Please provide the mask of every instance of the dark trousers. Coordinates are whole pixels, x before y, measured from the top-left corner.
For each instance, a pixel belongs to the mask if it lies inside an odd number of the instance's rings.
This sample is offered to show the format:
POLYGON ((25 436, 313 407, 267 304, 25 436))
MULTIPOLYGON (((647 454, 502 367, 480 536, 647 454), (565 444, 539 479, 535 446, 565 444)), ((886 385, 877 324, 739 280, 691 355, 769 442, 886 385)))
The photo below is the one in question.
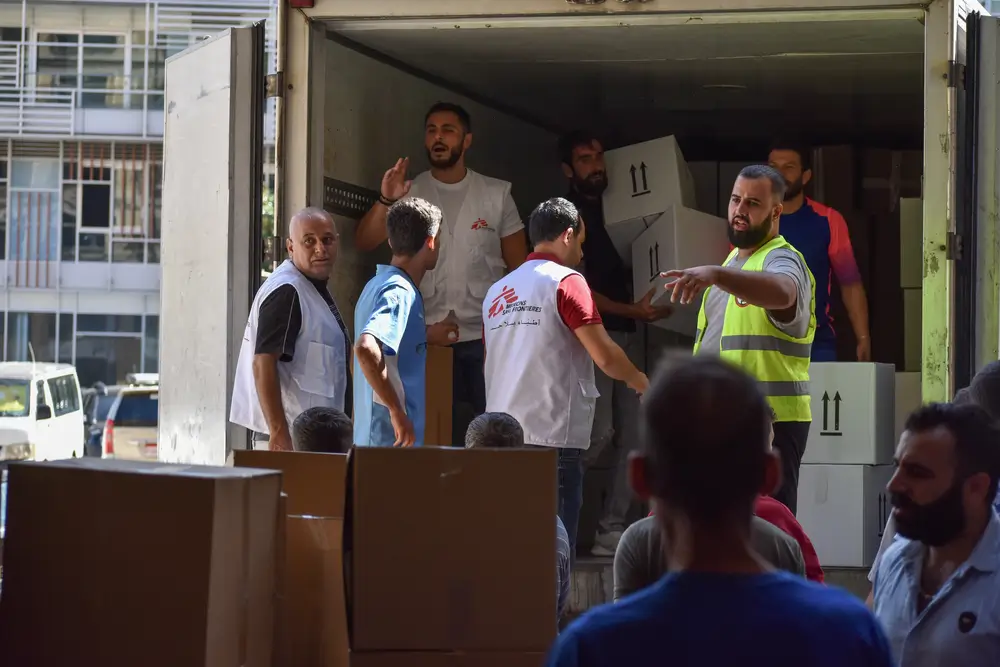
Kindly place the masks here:
POLYGON ((778 490, 773 494, 773 498, 785 504, 794 515, 797 509, 797 492, 800 466, 806 446, 811 422, 775 422, 774 427, 774 435, 773 446, 780 453, 782 472, 782 481, 778 490))
MULTIPOLYGON (((558 454, 557 473, 557 513, 564 525, 569 540, 571 556, 575 562, 579 518, 583 500, 583 482, 585 472, 583 458, 585 450, 576 448, 555 448, 558 454)), ((529 448, 548 450, 554 449, 552 447, 528 444, 529 448)))
POLYGON ((476 417, 485 412, 486 402, 484 369, 484 348, 483 341, 477 340, 452 344, 453 356, 453 405, 452 444, 456 446, 464 446, 466 432, 471 421, 476 417))

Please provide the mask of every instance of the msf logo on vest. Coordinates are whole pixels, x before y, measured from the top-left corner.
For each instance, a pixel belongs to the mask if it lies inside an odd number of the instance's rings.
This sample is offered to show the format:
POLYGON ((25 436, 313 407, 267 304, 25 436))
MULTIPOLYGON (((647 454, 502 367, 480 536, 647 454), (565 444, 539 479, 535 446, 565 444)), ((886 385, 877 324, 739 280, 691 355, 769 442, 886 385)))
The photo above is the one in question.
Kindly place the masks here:
POLYGON ((500 294, 492 302, 488 314, 489 318, 494 318, 502 314, 507 306, 515 304, 518 300, 515 289, 504 286, 500 294))
POLYGON ((471 230, 476 231, 478 230, 491 231, 489 225, 485 219, 479 218, 471 225, 471 230))

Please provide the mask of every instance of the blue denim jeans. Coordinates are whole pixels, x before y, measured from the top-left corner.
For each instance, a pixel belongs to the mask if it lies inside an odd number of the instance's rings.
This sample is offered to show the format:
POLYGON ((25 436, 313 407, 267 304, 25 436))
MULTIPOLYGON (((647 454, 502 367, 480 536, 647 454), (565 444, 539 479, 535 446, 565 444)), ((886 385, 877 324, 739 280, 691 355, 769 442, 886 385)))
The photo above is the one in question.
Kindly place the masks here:
POLYGON ((582 457, 584 449, 560 448, 558 452, 558 515, 563 522, 567 532, 570 544, 570 552, 575 559, 579 518, 583 499, 583 486, 584 470, 582 457))

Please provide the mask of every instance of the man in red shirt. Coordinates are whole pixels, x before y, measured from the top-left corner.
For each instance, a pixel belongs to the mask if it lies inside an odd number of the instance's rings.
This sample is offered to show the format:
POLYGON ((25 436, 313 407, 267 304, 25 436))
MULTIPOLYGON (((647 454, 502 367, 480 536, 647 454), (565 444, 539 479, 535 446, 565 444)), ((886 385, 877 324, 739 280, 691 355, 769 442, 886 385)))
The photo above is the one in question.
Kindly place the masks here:
MULTIPOLYGON (((756 499, 754 510, 755 515, 773 525, 791 537, 798 543, 801 550, 805 566, 806 578, 812 581, 824 583, 824 574, 818 556, 811 541, 791 511, 783 503, 771 497, 762 495, 756 499)), ((772 408, 772 423, 775 417, 772 408)), ((773 428, 770 436, 773 441, 773 428)), ((654 515, 651 511, 649 516, 654 515)))
POLYGON ((487 412, 504 412, 514 417, 523 427, 526 444, 556 448, 559 453, 559 516, 564 522, 574 553, 582 490, 583 473, 582 454, 589 447, 597 393, 594 363, 609 377, 624 382, 640 395, 648 386, 648 379, 608 335, 586 279, 573 268, 581 263, 585 226, 573 203, 559 197, 542 203, 533 212, 529 221, 529 234, 535 250, 522 265, 490 287, 483 304, 487 412))

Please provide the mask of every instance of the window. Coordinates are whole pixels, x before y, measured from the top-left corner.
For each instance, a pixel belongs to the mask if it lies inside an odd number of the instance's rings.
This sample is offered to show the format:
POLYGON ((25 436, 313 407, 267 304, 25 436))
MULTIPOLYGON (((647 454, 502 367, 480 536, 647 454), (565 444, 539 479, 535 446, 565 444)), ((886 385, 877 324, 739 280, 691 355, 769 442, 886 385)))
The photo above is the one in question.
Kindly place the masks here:
POLYGON ((30 401, 29 395, 30 389, 29 381, 4 378, 0 380, 0 417, 19 417, 29 415, 30 401))
POLYGON ((144 347, 144 357, 143 372, 150 373, 154 373, 158 371, 159 317, 155 315, 146 315, 144 347))
POLYGON ((124 108, 126 100, 124 92, 128 87, 127 76, 129 65, 126 56, 128 52, 125 46, 126 40, 125 35, 93 35, 83 35, 81 87, 85 90, 80 96, 80 106, 84 108, 124 108))
POLYGON ((140 333, 142 325, 142 316, 136 315, 106 315, 78 314, 77 319, 77 329, 82 332, 97 332, 140 333))
POLYGON ((59 334, 58 357, 57 361, 64 363, 72 363, 73 357, 74 321, 74 315, 64 313, 59 315, 59 334))
POLYGON ((115 426, 130 427, 156 427, 158 423, 158 394, 151 392, 126 392, 121 395, 121 400, 115 413, 114 418, 115 426))
POLYGON ((53 408, 54 416, 62 416, 76 411, 80 409, 80 398, 75 379, 72 375, 65 375, 48 380, 49 390, 54 404, 53 408))
POLYGON ((62 216, 61 257, 62 261, 76 261, 77 218, 78 188, 76 184, 63 185, 62 216))
POLYGON ((7 360, 12 361, 32 361, 32 352, 36 362, 55 362, 56 328, 56 313, 43 313, 9 312, 8 317, 7 360))
POLYGON ((48 405, 45 390, 45 383, 42 381, 38 381, 36 384, 36 404, 38 408, 48 405))
POLYGON ((78 88, 79 64, 79 34, 70 34, 39 33, 36 38, 38 45, 36 49, 36 59, 37 85, 41 88, 57 88, 74 89, 78 88))
POLYGON ((12 160, 11 177, 11 187, 16 188, 38 190, 55 190, 59 188, 59 160, 40 158, 36 159, 16 158, 12 160))
POLYGON ((88 387, 99 381, 109 385, 125 383, 127 374, 142 372, 142 315, 119 315, 78 314, 76 321, 76 365, 81 384, 88 387))

